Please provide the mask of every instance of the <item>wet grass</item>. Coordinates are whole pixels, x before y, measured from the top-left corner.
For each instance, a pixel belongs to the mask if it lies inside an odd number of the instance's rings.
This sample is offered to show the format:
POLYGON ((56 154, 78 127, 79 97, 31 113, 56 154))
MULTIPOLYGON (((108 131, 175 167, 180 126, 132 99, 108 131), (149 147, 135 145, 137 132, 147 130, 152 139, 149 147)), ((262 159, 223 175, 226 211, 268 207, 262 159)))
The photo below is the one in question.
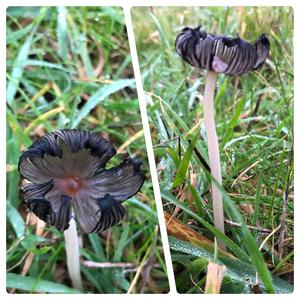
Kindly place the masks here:
POLYGON ((169 228, 172 257, 178 293, 203 293, 205 284, 207 263, 210 259, 226 265, 227 269, 220 293, 240 293, 269 292, 290 293, 293 288, 293 217, 294 197, 293 186, 293 9, 285 7, 254 8, 236 7, 200 7, 155 7, 151 8, 132 8, 132 15, 139 59, 145 91, 160 184, 165 212, 172 214, 182 223, 182 227, 169 228), (202 98, 204 90, 205 70, 196 70, 181 61, 174 48, 175 37, 183 27, 202 25, 204 30, 212 33, 232 35, 253 41, 263 32, 269 37, 271 45, 270 58, 260 70, 235 78, 219 74, 215 99, 215 115, 220 146, 223 181, 223 197, 225 205, 226 231, 228 239, 213 228, 210 186, 211 177, 207 169, 208 158, 203 120, 202 105, 198 103, 202 98), (227 245, 227 250, 239 258, 238 263, 218 257, 216 251, 211 253, 205 252, 201 238, 197 241, 188 236, 185 225, 213 242, 216 236, 227 245), (200 130, 200 137, 193 142, 195 135, 200 130), (259 276, 259 286, 256 281, 256 271, 259 276))
POLYGON ((129 155, 138 157, 144 161, 143 168, 147 178, 143 187, 137 195, 124 203, 127 211, 125 219, 118 225, 100 234, 80 235, 82 242, 81 250, 83 282, 86 293, 125 293, 129 290, 134 293, 168 292, 168 284, 161 243, 158 231, 157 219, 137 97, 122 10, 118 8, 54 7, 48 8, 30 7, 10 7, 7 11, 7 200, 7 288, 9 293, 66 293, 77 292, 71 288, 67 272, 64 241, 39 249, 35 247, 40 242, 63 237, 62 233, 49 226, 36 231, 37 218, 27 212, 20 190, 21 179, 17 170, 17 165, 21 152, 39 137, 48 132, 64 128, 74 128, 87 129, 99 133, 113 144, 121 152, 111 160, 114 166, 129 155), (110 267, 90 268, 83 261, 107 262, 110 267), (122 267, 113 267, 116 262, 122 267))

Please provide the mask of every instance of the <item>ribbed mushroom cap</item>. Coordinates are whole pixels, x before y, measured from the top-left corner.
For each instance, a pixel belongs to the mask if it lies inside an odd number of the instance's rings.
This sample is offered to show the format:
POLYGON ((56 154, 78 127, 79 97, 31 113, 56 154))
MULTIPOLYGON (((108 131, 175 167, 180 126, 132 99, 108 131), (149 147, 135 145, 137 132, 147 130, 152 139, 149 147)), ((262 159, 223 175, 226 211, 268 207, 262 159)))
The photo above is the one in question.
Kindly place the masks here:
POLYGON ((58 230, 63 231, 69 227, 69 222, 72 216, 72 207, 75 214, 75 218, 79 223, 83 231, 87 233, 102 231, 118 223, 125 216, 125 210, 121 203, 138 192, 143 184, 144 176, 140 170, 141 162, 136 159, 127 159, 118 166, 110 169, 105 168, 106 163, 117 153, 112 145, 98 134, 83 130, 65 129, 47 134, 32 144, 22 155, 19 162, 19 171, 21 175, 31 182, 22 188, 25 194, 25 201, 30 209, 41 219, 50 224, 55 226, 58 230))
POLYGON ((182 31, 176 38, 175 45, 177 53, 192 66, 230 75, 237 76, 259 68, 265 61, 268 56, 269 50, 269 41, 265 34, 261 34, 257 41, 253 44, 239 38, 209 34, 204 31, 202 31, 200 26, 193 28, 185 27, 182 31))

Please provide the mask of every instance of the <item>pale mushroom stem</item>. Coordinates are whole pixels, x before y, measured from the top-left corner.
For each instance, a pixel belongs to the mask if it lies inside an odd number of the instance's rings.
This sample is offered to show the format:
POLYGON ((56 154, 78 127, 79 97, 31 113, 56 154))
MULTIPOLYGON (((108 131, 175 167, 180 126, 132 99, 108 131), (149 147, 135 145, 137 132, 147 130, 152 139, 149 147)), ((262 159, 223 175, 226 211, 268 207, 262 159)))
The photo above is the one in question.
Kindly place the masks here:
MULTIPOLYGON (((212 176, 221 186, 222 184, 221 168, 220 164, 219 145, 216 130, 214 116, 214 92, 216 84, 217 73, 212 71, 207 71, 203 103, 204 113, 204 122, 205 126, 209 157, 211 173, 212 176)), ((214 222, 215 226, 220 232, 224 233, 224 215, 223 208, 222 193, 214 182, 212 182, 212 190, 213 208, 214 222)), ((225 245, 219 241, 219 246, 225 249, 225 245)))
POLYGON ((72 284, 73 287, 78 290, 83 291, 83 287, 82 282, 80 270, 80 262, 79 243, 76 225, 75 220, 71 218, 68 229, 64 231, 65 243, 66 252, 67 258, 67 265, 68 271, 72 284))

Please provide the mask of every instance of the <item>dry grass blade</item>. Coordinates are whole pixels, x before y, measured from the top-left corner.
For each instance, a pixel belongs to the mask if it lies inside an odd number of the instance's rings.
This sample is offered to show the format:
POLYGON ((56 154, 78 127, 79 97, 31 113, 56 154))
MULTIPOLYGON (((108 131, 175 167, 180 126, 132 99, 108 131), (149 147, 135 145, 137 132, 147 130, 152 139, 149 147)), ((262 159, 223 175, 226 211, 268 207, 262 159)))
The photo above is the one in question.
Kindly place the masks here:
MULTIPOLYGON (((214 252, 214 242, 213 242, 197 232, 181 222, 175 218, 174 218, 169 214, 165 212, 164 214, 165 218, 165 221, 167 225, 167 230, 168 234, 173 236, 181 240, 189 242, 194 245, 202 248, 212 253, 214 252)), ((232 259, 237 259, 233 255, 227 252, 220 247, 219 246, 218 251, 220 257, 228 257, 232 259)))
POLYGON ((89 268, 135 268, 136 266, 136 264, 135 263, 117 262, 99 262, 84 260, 83 261, 82 259, 81 264, 89 268))
POLYGON ((128 146, 140 138, 143 137, 144 131, 143 133, 143 129, 141 130, 136 133, 121 145, 117 150, 117 152, 118 154, 124 152, 128 146))
MULTIPOLYGON (((43 221, 37 218, 33 213, 29 213, 27 217, 28 217, 28 222, 32 224, 36 224, 36 235, 38 236, 42 236, 44 232, 44 230, 46 223, 43 221)), ((24 276, 27 274, 32 264, 34 257, 35 254, 31 252, 30 252, 24 256, 24 259, 22 259, 22 262, 25 258, 25 261, 24 265, 22 269, 21 275, 24 276)), ((14 288, 9 292, 11 293, 15 293, 16 289, 14 288)))
POLYGON ((226 267, 223 265, 219 265, 215 263, 211 262, 209 262, 207 269, 206 283, 205 286, 205 294, 219 294, 220 292, 221 287, 224 275, 226 271, 226 267))

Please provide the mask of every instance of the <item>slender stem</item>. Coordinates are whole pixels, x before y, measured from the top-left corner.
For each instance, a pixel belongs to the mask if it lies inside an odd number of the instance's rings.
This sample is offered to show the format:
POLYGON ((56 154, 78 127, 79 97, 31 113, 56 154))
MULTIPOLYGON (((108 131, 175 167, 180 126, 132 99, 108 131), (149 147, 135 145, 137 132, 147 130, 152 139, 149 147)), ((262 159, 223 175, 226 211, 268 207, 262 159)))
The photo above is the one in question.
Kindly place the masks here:
POLYGON ((65 231, 64 230, 65 244, 67 259, 67 265, 69 274, 72 284, 72 286, 78 290, 83 291, 83 287, 82 282, 80 271, 80 260, 79 247, 79 243, 76 225, 75 221, 72 217, 69 224, 69 228, 65 231))
MULTIPOLYGON (((212 177, 222 186, 222 181, 220 161, 219 148, 218 140, 216 132, 214 116, 214 92, 216 84, 217 73, 212 71, 208 71, 207 73, 204 96, 203 102, 204 114, 204 121, 205 127, 208 146, 208 150, 211 172, 212 177)), ((224 234, 224 218, 223 207, 222 194, 214 182, 212 182, 212 191, 213 207, 214 223, 216 228, 224 234)), ((221 242, 219 246, 224 247, 221 242)))

